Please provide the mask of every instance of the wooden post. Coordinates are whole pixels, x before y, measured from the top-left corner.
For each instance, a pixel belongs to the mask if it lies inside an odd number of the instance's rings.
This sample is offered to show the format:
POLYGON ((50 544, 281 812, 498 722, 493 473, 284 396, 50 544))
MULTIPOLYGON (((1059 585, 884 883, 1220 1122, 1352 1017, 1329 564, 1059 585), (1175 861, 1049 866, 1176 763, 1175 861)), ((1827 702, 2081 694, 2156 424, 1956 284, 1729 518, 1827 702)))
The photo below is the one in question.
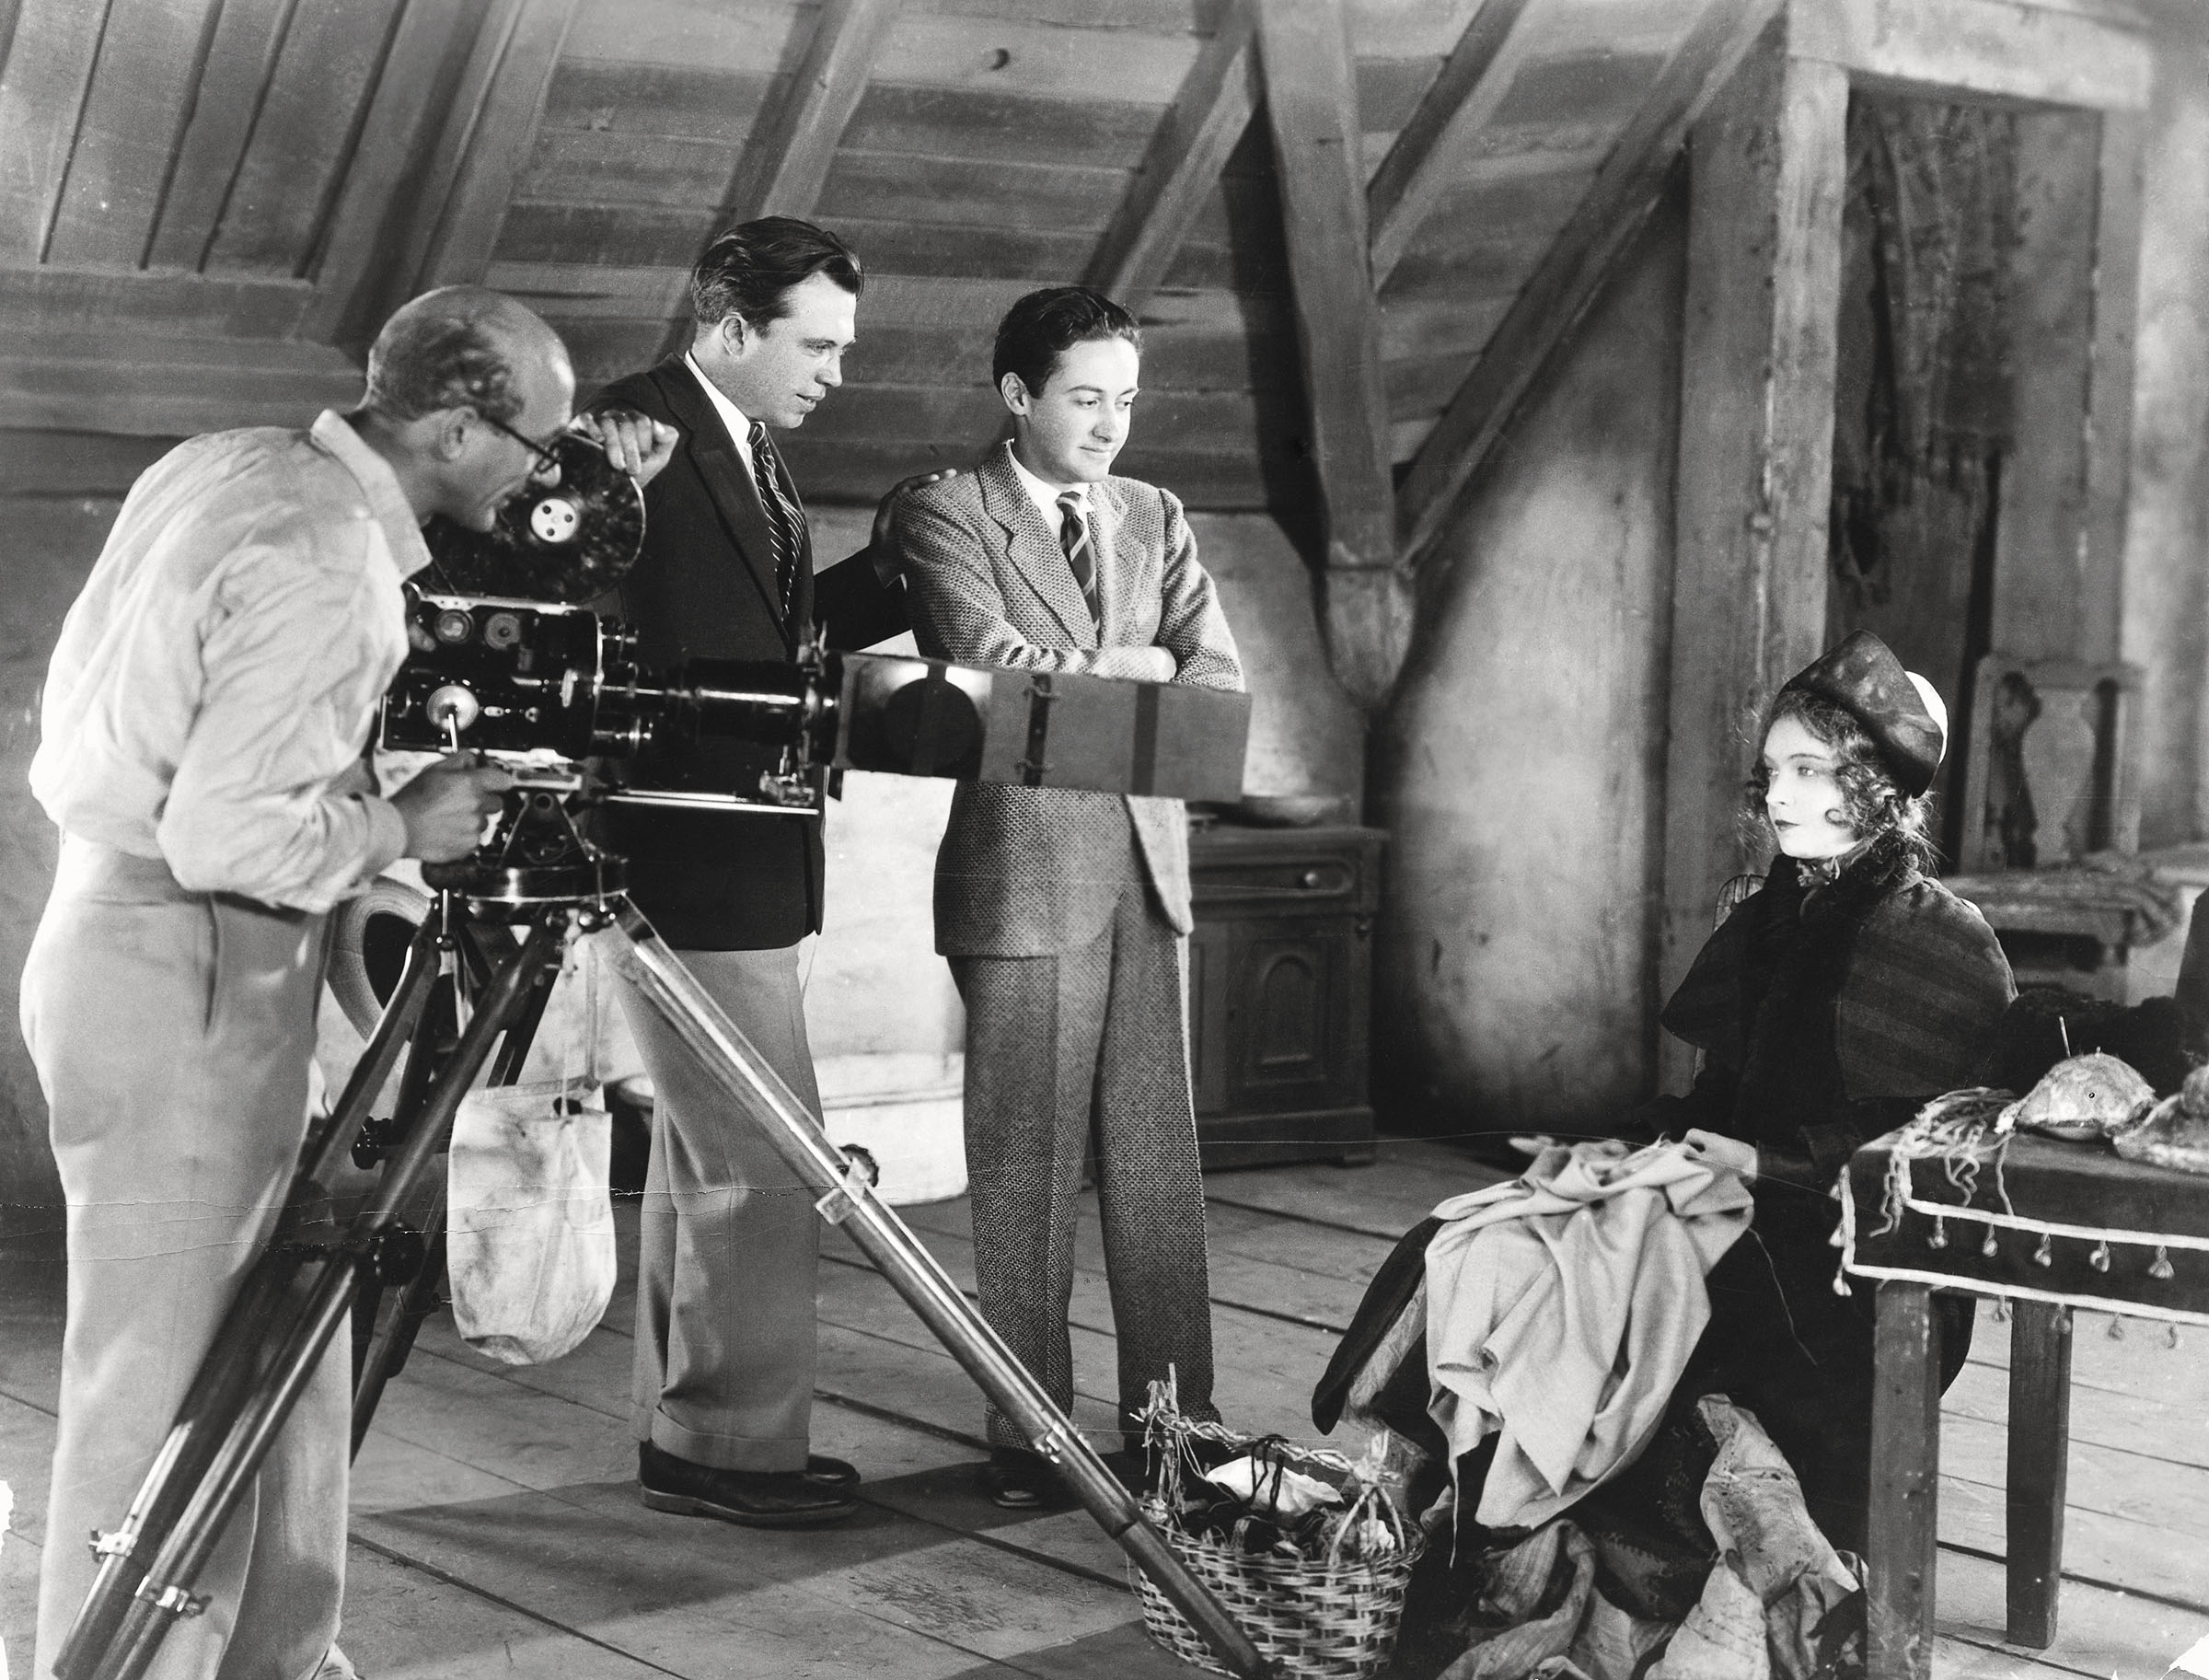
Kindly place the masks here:
MULTIPOLYGON (((1846 73, 1833 64, 1789 58, 1785 18, 1775 19, 1694 129, 1677 487, 1660 981, 1668 996, 1709 933, 1721 886, 1753 863, 1736 835, 1756 708, 1772 688, 1817 655, 1823 641, 1841 226, 1845 171, 1846 73)), ((1667 1036, 1660 1052, 1666 1083, 1684 1085, 1692 1052, 1667 1036)))
POLYGON ((2055 1641, 2066 1493, 2073 1316, 2070 1307, 2021 1300, 2014 1303, 2011 1334, 2007 1490, 2007 1641, 2044 1650, 2055 1641))
POLYGON ((1931 1309, 1931 1288, 1922 1283, 1883 1280, 1878 1288, 1868 1524, 1868 1680, 1930 1680, 1933 1655, 1939 1446, 1939 1325, 1931 1309))
POLYGON ((1394 502, 1375 301, 1368 263, 1369 238, 1353 61, 1342 0, 1259 0, 1259 38, 1266 98, 1275 145, 1297 327, 1311 424, 1311 454, 1318 477, 1326 521, 1325 629, 1331 663, 1351 698, 1369 709, 1380 705, 1392 689, 1410 638, 1412 601, 1407 580, 1396 565, 1394 502))

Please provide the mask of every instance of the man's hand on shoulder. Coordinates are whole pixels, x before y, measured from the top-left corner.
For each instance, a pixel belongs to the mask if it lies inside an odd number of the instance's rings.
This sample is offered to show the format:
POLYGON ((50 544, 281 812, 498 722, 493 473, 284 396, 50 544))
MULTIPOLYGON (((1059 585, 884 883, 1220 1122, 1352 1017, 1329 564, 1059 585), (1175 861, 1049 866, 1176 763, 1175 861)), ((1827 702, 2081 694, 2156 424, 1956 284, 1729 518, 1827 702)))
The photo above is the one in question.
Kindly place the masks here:
POLYGON ((897 483, 880 500, 873 525, 869 551, 876 575, 886 588, 898 575, 896 546, 897 502, 909 492, 955 477, 958 469, 948 468, 909 477, 897 483))
POLYGON ((431 863, 451 862, 466 856, 475 848, 486 817, 500 809, 503 794, 513 785, 513 777, 499 766, 480 763, 469 754, 454 754, 429 767, 390 796, 406 827, 407 844, 402 855, 431 863))
POLYGON ((629 410, 614 409, 576 416, 573 429, 601 445, 612 465, 630 474, 643 488, 666 466, 681 435, 678 429, 629 410))

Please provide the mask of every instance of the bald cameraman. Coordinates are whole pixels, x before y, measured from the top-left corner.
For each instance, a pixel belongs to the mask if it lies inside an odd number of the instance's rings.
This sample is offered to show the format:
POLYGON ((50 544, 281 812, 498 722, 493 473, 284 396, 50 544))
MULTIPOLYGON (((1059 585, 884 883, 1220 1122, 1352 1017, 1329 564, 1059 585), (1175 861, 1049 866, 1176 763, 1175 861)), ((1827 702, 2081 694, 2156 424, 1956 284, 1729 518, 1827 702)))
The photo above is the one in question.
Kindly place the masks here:
MULTIPOLYGON (((119 1525, 243 1276, 272 1231, 304 1133, 326 914, 399 856, 445 862, 467 854, 510 778, 451 758, 384 799, 362 760, 376 709, 408 650, 401 583, 429 560, 419 526, 434 514, 484 530, 509 494, 558 473, 541 447, 570 423, 573 377, 559 338, 531 312, 495 293, 454 287, 415 299, 390 319, 371 351, 364 405, 300 431, 260 428, 202 435, 178 446, 137 481, 63 631, 46 682, 31 788, 62 831, 58 875, 21 979, 23 1031, 42 1083, 68 1212, 68 1315, 33 1674, 46 1677, 97 1570, 81 1536, 119 1525)), ((287 1680, 353 1674, 335 1646, 345 1559, 349 1369, 341 1338, 322 1361, 197 1583, 208 1606, 170 1631, 153 1672, 162 1679, 287 1680)), ((632 423, 607 452, 652 447, 632 423)))

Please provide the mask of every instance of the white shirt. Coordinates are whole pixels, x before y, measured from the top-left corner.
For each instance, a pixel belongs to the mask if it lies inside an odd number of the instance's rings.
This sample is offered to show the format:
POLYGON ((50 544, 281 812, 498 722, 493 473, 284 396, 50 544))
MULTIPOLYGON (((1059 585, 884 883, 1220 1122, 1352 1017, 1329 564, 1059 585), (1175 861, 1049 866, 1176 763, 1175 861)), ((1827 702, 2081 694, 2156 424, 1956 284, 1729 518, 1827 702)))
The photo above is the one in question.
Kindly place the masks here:
POLYGON ((376 795, 361 757, 379 701, 409 649, 401 583, 429 560, 416 519, 388 466, 332 411, 306 432, 264 427, 203 435, 178 446, 138 479, 62 632, 42 693, 41 740, 29 771, 32 791, 65 832, 142 858, 161 859, 188 890, 234 892, 268 904, 321 911, 350 894, 404 851, 406 828, 395 806, 376 795))
POLYGON ((1070 486, 1064 491, 1047 482, 1025 467, 1010 441, 1003 446, 1020 481, 1043 516, 1047 527, 1063 542, 1064 512, 1058 498, 1070 491, 1078 498, 1085 524, 1090 520, 1089 485, 1085 483, 1070 486))
POLYGON ((749 431, 752 423, 728 397, 710 379, 690 353, 685 353, 684 363, 699 382, 719 417, 757 490, 759 478, 753 458, 749 431))

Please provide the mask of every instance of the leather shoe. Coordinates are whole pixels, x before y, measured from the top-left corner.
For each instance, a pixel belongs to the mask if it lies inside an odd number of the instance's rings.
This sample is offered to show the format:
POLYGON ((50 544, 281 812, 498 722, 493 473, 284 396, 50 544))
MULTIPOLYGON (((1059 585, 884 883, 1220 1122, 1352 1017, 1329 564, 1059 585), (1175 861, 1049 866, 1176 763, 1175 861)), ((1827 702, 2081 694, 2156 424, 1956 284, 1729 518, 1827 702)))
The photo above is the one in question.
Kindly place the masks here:
POLYGON ((809 1454, 802 1474, 806 1481, 817 1487, 831 1489, 849 1489, 857 1487, 862 1478, 856 1466, 841 1459, 823 1454, 809 1454))
POLYGON ((803 1526, 835 1521, 852 1514, 859 1507, 847 1487, 824 1486, 812 1480, 808 1471, 755 1472, 716 1468, 680 1459, 648 1442, 640 1443, 639 1474, 644 1506, 653 1510, 711 1517, 740 1525, 768 1528, 803 1526))
POLYGON ((1038 1454, 1018 1449, 993 1449, 990 1459, 980 1467, 983 1490, 992 1504, 1004 1511, 1035 1512, 1064 1509, 1074 1501, 1050 1465, 1038 1454))

